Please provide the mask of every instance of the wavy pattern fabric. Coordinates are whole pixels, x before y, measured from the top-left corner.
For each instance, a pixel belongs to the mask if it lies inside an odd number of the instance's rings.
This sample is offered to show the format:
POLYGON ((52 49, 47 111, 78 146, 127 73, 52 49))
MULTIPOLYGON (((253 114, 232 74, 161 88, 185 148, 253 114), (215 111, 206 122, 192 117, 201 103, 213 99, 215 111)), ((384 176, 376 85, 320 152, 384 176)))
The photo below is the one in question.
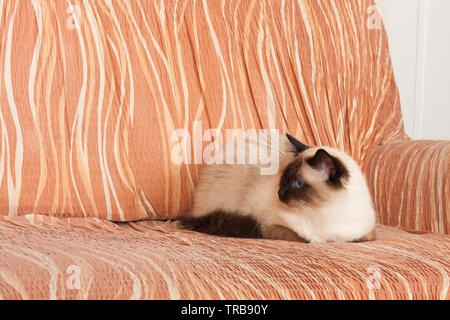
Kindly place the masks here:
POLYGON ((169 156, 176 142, 170 139, 174 129, 186 129, 194 136, 196 121, 202 121, 203 128, 278 129, 289 132, 311 144, 324 144, 347 150, 362 164, 379 143, 404 138, 399 101, 384 30, 368 23, 373 17, 373 1, 285 0, 173 0, 37 1, 2 0, 0 6, 0 214, 12 216, 35 213, 64 217, 96 217, 118 221, 173 218, 187 211, 200 165, 175 165, 169 156))
POLYGON ((367 175, 376 206, 380 223, 415 230, 427 231, 444 234, 449 234, 450 230, 450 141, 409 141, 405 142, 396 142, 377 148, 371 156, 367 166, 367 175))
POLYGON ((433 234, 410 234, 388 226, 378 227, 379 241, 361 244, 306 244, 277 241, 234 239, 223 239, 191 232, 174 230, 170 224, 161 225, 154 222, 129 223, 120 226, 94 218, 74 219, 53 218, 34 215, 20 217, 0 217, 0 297, 6 299, 261 299, 449 299, 450 247, 448 236, 433 234))

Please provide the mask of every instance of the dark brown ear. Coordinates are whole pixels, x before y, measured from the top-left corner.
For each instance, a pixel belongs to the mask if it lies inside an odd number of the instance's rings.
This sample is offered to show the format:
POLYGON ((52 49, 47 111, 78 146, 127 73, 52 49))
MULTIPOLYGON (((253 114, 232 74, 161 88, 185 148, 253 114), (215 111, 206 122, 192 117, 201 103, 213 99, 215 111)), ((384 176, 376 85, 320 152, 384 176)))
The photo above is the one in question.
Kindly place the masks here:
POLYGON ((313 157, 307 160, 307 163, 312 167, 325 173, 329 178, 329 182, 335 185, 342 186, 342 178, 349 178, 349 173, 346 167, 342 163, 341 161, 336 158, 332 156, 326 151, 323 149, 319 149, 313 157))
POLYGON ((306 145, 301 142, 295 138, 288 134, 286 134, 286 135, 289 140, 293 145, 294 146, 297 153, 298 154, 304 151, 310 147, 306 145))

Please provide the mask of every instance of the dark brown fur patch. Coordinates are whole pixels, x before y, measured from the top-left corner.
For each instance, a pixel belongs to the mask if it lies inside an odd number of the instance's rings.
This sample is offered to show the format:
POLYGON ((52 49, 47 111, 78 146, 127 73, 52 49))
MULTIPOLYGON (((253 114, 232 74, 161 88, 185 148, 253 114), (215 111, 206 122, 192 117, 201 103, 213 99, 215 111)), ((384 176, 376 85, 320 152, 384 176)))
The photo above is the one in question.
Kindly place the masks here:
POLYGON ((291 143, 293 148, 293 152, 298 156, 299 153, 301 153, 309 148, 310 147, 306 145, 301 142, 292 136, 288 134, 286 134, 286 135, 288 139, 291 143))
POLYGON ((277 225, 262 227, 257 221, 257 220, 249 216, 244 216, 232 213, 228 213, 223 211, 216 211, 208 215, 196 218, 192 217, 187 217, 180 219, 180 226, 182 229, 194 231, 216 236, 225 237, 244 238, 280 240, 306 243, 307 241, 300 237, 291 229, 277 225))
POLYGON ((220 210, 201 217, 185 217, 180 220, 182 228, 207 234, 224 237, 247 238, 262 238, 262 234, 259 223, 253 218, 249 216, 243 216, 238 214, 225 212, 220 210))
POLYGON ((277 225, 271 225, 273 226, 263 227, 262 229, 262 233, 263 231, 264 238, 275 240, 280 240, 298 242, 307 243, 307 241, 299 236, 299 235, 292 230, 283 226, 277 225))
POLYGON ((279 196, 281 201, 288 204, 290 200, 297 200, 302 201, 305 203, 312 204, 318 199, 318 195, 314 189, 309 184, 305 183, 303 187, 299 190, 295 188, 295 181, 297 178, 297 173, 303 162, 302 158, 297 158, 288 165, 284 171, 282 176, 280 180, 279 191, 279 196))
POLYGON ((332 186, 340 188, 343 187, 344 182, 349 179, 350 175, 348 170, 340 160, 332 156, 327 152, 323 148, 317 151, 315 156, 307 160, 306 160, 309 165, 314 168, 318 167, 320 164, 320 162, 326 161, 330 161, 332 164, 332 168, 328 182, 332 186))

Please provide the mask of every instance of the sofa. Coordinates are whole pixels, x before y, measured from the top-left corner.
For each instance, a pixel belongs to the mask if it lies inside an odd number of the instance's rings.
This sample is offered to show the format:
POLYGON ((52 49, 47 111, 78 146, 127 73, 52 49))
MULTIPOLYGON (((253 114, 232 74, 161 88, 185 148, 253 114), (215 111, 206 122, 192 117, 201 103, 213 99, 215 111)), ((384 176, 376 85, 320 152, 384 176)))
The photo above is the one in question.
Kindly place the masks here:
POLYGON ((450 141, 412 141, 404 131, 399 95, 389 54, 388 40, 373 0, 179 0, 31 1, 9 0, 0 2, 0 299, 449 299, 450 245, 450 141), (368 242, 311 244, 260 239, 221 238, 178 229, 176 220, 188 213, 199 172, 206 164, 198 158, 186 156, 181 164, 173 161, 174 149, 180 142, 177 129, 189 133, 189 140, 182 142, 198 154, 213 139, 204 134, 209 129, 275 130, 291 134, 309 145, 326 145, 346 151, 356 159, 366 176, 377 213, 377 240, 368 242))

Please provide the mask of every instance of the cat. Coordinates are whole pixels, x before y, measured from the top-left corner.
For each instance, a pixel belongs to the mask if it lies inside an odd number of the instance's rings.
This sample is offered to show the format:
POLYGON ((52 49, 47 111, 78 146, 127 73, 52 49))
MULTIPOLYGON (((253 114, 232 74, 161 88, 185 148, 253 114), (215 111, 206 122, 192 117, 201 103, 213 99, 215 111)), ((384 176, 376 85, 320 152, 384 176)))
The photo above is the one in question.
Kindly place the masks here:
POLYGON ((376 240, 374 228, 376 220, 371 198, 364 175, 355 160, 343 152, 329 147, 310 147, 288 134, 279 136, 279 171, 273 175, 261 175, 258 165, 213 165, 204 168, 201 172, 194 196, 192 212, 179 220, 180 228, 223 237, 256 238, 314 243, 335 242, 356 242, 376 240))

